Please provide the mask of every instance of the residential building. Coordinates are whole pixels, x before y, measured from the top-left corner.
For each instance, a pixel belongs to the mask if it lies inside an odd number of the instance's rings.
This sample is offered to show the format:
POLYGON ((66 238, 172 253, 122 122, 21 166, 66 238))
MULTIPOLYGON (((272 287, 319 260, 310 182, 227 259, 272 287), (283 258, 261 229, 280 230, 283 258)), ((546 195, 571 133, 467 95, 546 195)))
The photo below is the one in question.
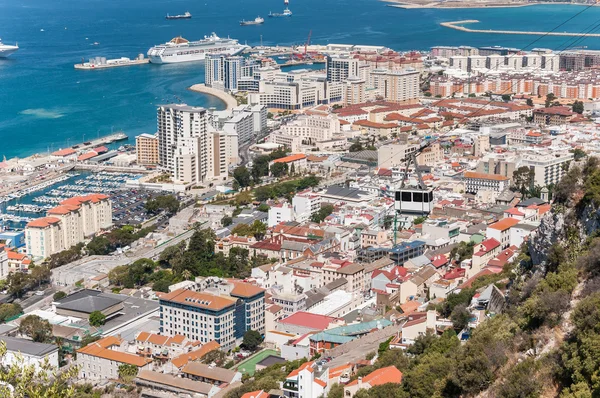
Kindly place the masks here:
POLYGON ((228 369, 216 367, 198 362, 190 362, 183 367, 181 371, 184 376, 189 379, 221 387, 224 387, 233 383, 241 381, 242 375, 240 372, 228 369))
POLYGON ((344 386, 344 397, 351 398, 360 390, 363 389, 367 390, 373 387, 385 384, 391 383, 399 385, 402 383, 403 373, 393 366, 378 369, 365 376, 350 382, 344 386))
POLYGON ((269 170, 273 164, 283 164, 287 165, 287 171, 293 174, 300 173, 307 169, 307 156, 302 153, 297 153, 299 154, 294 154, 281 158, 274 160, 269 163, 269 170))
POLYGON ((136 137, 136 154, 137 164, 142 165, 157 165, 159 161, 158 142, 158 138, 156 135, 148 134, 144 133, 136 137))
POLYGON ((499 221, 488 226, 486 231, 486 235, 488 238, 492 238, 501 243, 501 248, 504 249, 510 246, 510 229, 521 222, 517 219, 508 217, 510 218, 504 218, 499 221))
MULTIPOLYGON (((208 180, 228 178, 228 168, 232 159, 237 159, 238 134, 235 128, 224 132, 214 131, 213 127, 208 125, 208 117, 206 109, 183 104, 179 105, 160 105, 157 111, 157 130, 159 154, 159 168, 170 174, 174 182, 178 184, 187 184, 200 183, 208 180)), ((251 126, 253 121, 248 121, 251 126)))
POLYGON ((289 373, 282 385, 283 393, 285 398, 317 398, 324 395, 328 386, 326 382, 315 377, 315 370, 316 365, 314 361, 303 363, 298 369, 297 369, 289 373))
POLYGON ((348 54, 345 54, 337 56, 326 56, 326 64, 327 80, 333 82, 342 82, 354 77, 359 77, 360 74, 359 69, 359 59, 355 58, 348 54))
POLYGON ((221 291, 213 293, 206 289, 200 292, 195 292, 191 290, 179 289, 159 298, 160 308, 161 326, 160 330, 162 334, 172 336, 179 334, 193 340, 197 340, 203 343, 214 340, 224 349, 231 349, 236 345, 236 341, 241 341, 245 332, 251 329, 264 333, 264 290, 252 285, 239 283, 236 282, 233 287, 228 284, 229 293, 221 291))
POLYGON ((560 125, 568 123, 572 120, 578 116, 578 114, 574 112, 566 106, 552 106, 554 107, 534 109, 533 114, 533 122, 538 125, 560 125))
POLYGON ((397 102, 405 102, 414 101, 419 98, 419 72, 415 70, 393 71, 382 69, 376 69, 371 72, 370 76, 371 82, 371 86, 379 90, 386 101, 397 102))
POLYGON ((530 168, 534 173, 533 184, 538 185, 543 187, 552 184, 557 184, 568 171, 568 164, 575 158, 572 152, 563 152, 561 153, 553 153, 531 154, 524 155, 521 157, 520 166, 525 166, 530 168))
POLYGON ((309 221, 314 214, 318 212, 321 208, 322 198, 321 196, 312 192, 313 191, 309 189, 298 193, 293 197, 292 202, 293 209, 295 216, 295 221, 302 222, 309 221))
POLYGON ((294 211, 292 205, 286 202, 287 203, 280 203, 270 206, 268 214, 268 227, 274 226, 282 222, 288 222, 294 220, 294 211))
POLYGON ((19 357, 23 360, 22 365, 27 366, 33 366, 37 371, 43 366, 46 360, 51 367, 58 369, 59 365, 59 360, 58 347, 54 344, 39 343, 29 340, 6 336, 2 336, 1 339, 6 345, 6 353, 2 358, 1 365, 8 367, 17 363, 19 357))
POLYGON ((152 359, 125 352, 124 346, 128 343, 115 336, 110 336, 99 340, 77 350, 77 358, 76 363, 79 367, 79 378, 85 380, 107 380, 111 379, 115 380, 119 378, 119 366, 124 364, 136 366, 139 371, 144 370, 151 370, 152 359))
POLYGON ((69 248, 100 231, 112 226, 112 211, 111 202, 108 196, 101 194, 91 194, 86 196, 75 197, 64 200, 57 206, 48 211, 46 217, 36 219, 28 223, 25 229, 27 253, 31 256, 37 258, 46 258, 53 254, 69 248))
POLYGON ((463 178, 465 186, 465 192, 475 194, 480 191, 488 191, 501 192, 508 188, 510 182, 510 178, 501 175, 493 174, 480 173, 468 171, 464 173, 463 178))
POLYGON ((396 144, 387 144, 389 145, 384 145, 378 148, 377 152, 378 160, 378 167, 389 168, 402 166, 406 163, 406 159, 409 155, 414 153, 418 150, 418 146, 414 145, 396 144))
POLYGON ((303 141, 312 144, 321 141, 331 140, 335 134, 340 134, 340 123, 336 116, 325 116, 311 115, 309 116, 299 116, 296 120, 281 127, 281 131, 284 135, 301 137, 303 141))
POLYGON ((142 370, 137 375, 134 381, 137 386, 142 389, 142 396, 157 396, 162 397, 166 396, 203 397, 211 398, 219 393, 221 389, 214 385, 168 374, 147 370, 142 370))

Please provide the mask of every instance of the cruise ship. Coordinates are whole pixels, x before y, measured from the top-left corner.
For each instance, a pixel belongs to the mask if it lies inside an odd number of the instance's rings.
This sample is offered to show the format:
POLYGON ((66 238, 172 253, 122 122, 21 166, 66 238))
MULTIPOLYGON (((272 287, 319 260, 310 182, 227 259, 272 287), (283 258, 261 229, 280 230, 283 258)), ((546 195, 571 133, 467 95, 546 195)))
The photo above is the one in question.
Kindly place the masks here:
POLYGON ((19 49, 18 45, 7 45, 1 42, 1 39, 0 42, 0 58, 5 58, 15 52, 19 49))
POLYGON ((216 54, 237 55, 244 51, 249 46, 239 44, 238 40, 227 38, 220 38, 213 32, 211 36, 205 37, 201 40, 195 41, 189 41, 180 36, 173 39, 167 43, 155 46, 149 49, 147 54, 151 63, 161 64, 199 61, 203 61, 206 54, 216 54))

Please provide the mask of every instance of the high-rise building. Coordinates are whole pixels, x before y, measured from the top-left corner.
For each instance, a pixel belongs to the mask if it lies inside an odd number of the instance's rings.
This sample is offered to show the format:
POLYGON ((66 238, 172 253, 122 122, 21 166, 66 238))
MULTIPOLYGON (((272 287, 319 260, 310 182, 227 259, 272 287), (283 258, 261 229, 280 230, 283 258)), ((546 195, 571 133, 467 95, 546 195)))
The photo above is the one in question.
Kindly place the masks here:
POLYGON ((221 54, 211 54, 206 56, 205 61, 205 85, 211 87, 227 91, 231 91, 235 92, 239 90, 246 90, 249 82, 253 80, 254 71, 261 65, 258 61, 240 56, 229 56, 221 54), (240 81, 244 81, 243 87, 240 87, 240 81))
POLYGON ((142 165, 154 165, 158 164, 159 160, 158 155, 158 139, 156 135, 148 134, 144 133, 136 137, 136 148, 137 164, 142 165))
POLYGON ((380 69, 371 72, 371 85, 378 90, 385 100, 393 102, 405 102, 417 99, 419 96, 419 72, 415 70, 409 70, 398 72, 380 69))
POLYGON ((344 81, 351 77, 359 77, 359 60, 347 55, 334 56, 336 57, 328 56, 326 58, 326 62, 327 80, 331 82, 339 82, 344 81))
POLYGON ((235 131, 218 131, 212 126, 207 123, 207 112, 205 108, 182 105, 164 105, 159 107, 157 113, 157 128, 159 160, 159 167, 170 174, 174 182, 181 184, 200 183, 208 180, 226 178, 228 165, 237 158, 238 146, 238 137, 235 131))

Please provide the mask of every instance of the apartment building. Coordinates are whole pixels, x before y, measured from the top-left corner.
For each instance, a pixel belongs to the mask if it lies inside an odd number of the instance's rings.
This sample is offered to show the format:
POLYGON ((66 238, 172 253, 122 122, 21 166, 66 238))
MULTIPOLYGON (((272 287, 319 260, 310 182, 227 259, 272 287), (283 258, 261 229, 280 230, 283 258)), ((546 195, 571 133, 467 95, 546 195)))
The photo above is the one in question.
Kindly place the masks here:
POLYGON ((533 112, 533 123, 540 125, 560 125, 568 123, 578 115, 571 111, 568 107, 562 106, 552 106, 554 107, 535 109, 533 112))
POLYGON ((317 213, 321 209, 322 197, 314 193, 310 189, 305 191, 297 193, 292 200, 292 205, 295 216, 295 221, 302 222, 309 221, 313 214, 317 213))
POLYGON ((415 70, 396 71, 392 71, 384 69, 375 69, 370 74, 371 87, 379 90, 384 99, 387 101, 399 103, 413 101, 419 98, 419 72, 415 70))
POLYGON ((159 167, 170 174, 174 182, 180 184, 187 184, 200 183, 210 180, 226 178, 232 160, 237 159, 238 145, 238 135, 234 128, 224 132, 217 131, 207 123, 207 112, 205 108, 173 104, 159 106, 157 112, 157 131, 159 155, 159 167))
POLYGON ((268 227, 274 226, 282 222, 288 222, 294 220, 294 213, 293 206, 288 203, 280 203, 274 205, 269 208, 268 215, 268 227))
POLYGON ((510 178, 501 175, 480 173, 468 171, 463 174, 463 181, 465 185, 465 192, 476 194, 479 190, 488 191, 501 192, 510 185, 510 178))
POLYGON ((299 152, 301 149, 303 139, 299 136, 292 136, 279 133, 271 133, 268 138, 269 142, 288 148, 292 152, 299 152))
POLYGON ((6 353, 2 357, 0 363, 2 366, 9 367, 14 364, 19 363, 22 359, 22 365, 29 367, 31 366, 39 371, 47 360, 49 366, 57 370, 59 366, 59 358, 58 347, 54 344, 39 343, 24 339, 6 336, 2 336, 2 340, 6 346, 6 353))
POLYGON ((281 127, 281 131, 283 135, 301 137, 303 141, 310 143, 315 143, 321 141, 331 140, 334 134, 340 134, 340 123, 336 116, 324 116, 312 115, 310 116, 300 116, 296 120, 281 127))
POLYGON ((521 222, 517 219, 513 218, 503 218, 497 222, 492 224, 487 227, 486 231, 486 235, 488 239, 492 238, 499 242, 500 242, 501 248, 505 249, 510 246, 510 229, 521 222))
POLYGON ((136 159, 138 165, 154 165, 158 164, 159 160, 158 145, 158 138, 156 135, 148 134, 144 133, 136 137, 136 159))
POLYGON ((205 58, 205 86, 211 87, 225 91, 235 92, 242 89, 239 82, 253 80, 254 73, 260 66, 260 61, 240 56, 230 56, 222 54, 207 54, 205 58))
POLYGON ((69 248, 83 241, 101 230, 112 226, 112 209, 109 197, 102 194, 92 194, 90 195, 70 198, 63 201, 56 207, 48 211, 46 217, 36 219, 28 223, 25 229, 27 253, 33 258, 46 258, 53 254, 69 248))
POLYGON ((345 106, 363 103, 370 99, 367 89, 365 80, 360 78, 349 78, 344 82, 343 101, 343 105, 345 106))
POLYGON ((409 155, 416 152, 419 147, 415 145, 395 144, 390 144, 388 145, 384 145, 378 148, 377 152, 378 158, 378 167, 387 168, 397 167, 403 165, 409 155))
MULTIPOLYGON (((314 361, 303 363, 298 369, 297 369, 288 374, 282 386, 284 398, 317 398, 326 395, 328 388, 327 382, 316 377, 315 373, 317 367, 314 361)), ((328 372, 325 372, 322 376, 326 381, 328 378, 328 372)))
POLYGON ((521 156, 520 165, 528 167, 534 171, 534 185, 545 186, 558 183, 568 170, 567 165, 574 159, 574 155, 569 152, 564 152, 560 153, 529 154, 521 156))
POLYGON ((327 80, 333 82, 343 82, 353 77, 355 78, 360 76, 359 69, 359 65, 360 61, 349 54, 342 54, 344 55, 332 56, 326 56, 326 64, 327 80))
POLYGON ((152 359, 125 352, 125 345, 129 344, 116 336, 109 336, 92 343, 78 350, 76 363, 79 367, 79 378, 83 380, 106 380, 119 378, 119 366, 124 364, 136 366, 138 371, 145 370, 151 370, 152 363, 152 359))
POLYGON ((200 341, 204 343, 214 340, 225 349, 233 349, 247 330, 255 330, 264 334, 264 290, 249 284, 236 283, 228 288, 229 294, 222 291, 214 292, 207 288, 199 292, 183 289, 178 289, 160 298, 160 333, 171 336, 182 335, 189 339, 200 341))

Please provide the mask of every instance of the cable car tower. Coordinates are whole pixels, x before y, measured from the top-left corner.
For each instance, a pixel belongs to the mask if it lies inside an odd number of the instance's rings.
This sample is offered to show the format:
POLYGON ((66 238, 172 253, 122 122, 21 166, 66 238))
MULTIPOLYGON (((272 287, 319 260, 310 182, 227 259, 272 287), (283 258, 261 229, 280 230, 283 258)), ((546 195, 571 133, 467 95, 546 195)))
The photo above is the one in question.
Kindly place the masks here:
POLYGON ((420 215, 427 215, 431 213, 433 198, 433 188, 427 187, 424 183, 417 159, 418 155, 420 154, 432 144, 432 141, 424 144, 417 150, 407 155, 402 161, 406 161, 406 165, 400 185, 399 189, 395 190, 394 217, 394 245, 397 245, 398 219, 398 215, 405 213, 420 215), (406 187, 406 183, 408 176, 408 171, 412 163, 417 177, 417 187, 406 187))

